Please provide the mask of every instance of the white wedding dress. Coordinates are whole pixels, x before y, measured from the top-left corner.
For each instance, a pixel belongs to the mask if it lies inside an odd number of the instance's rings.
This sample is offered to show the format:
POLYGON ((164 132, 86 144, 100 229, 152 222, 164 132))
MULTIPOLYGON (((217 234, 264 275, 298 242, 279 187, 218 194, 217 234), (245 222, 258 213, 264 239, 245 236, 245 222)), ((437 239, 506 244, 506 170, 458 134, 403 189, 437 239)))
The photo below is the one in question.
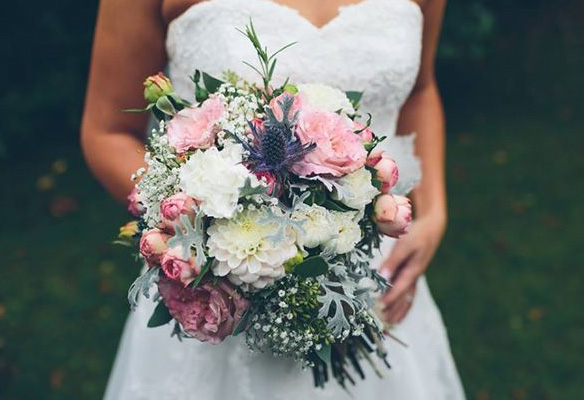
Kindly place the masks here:
MULTIPOLYGON (((293 83, 321 82, 347 90, 364 91, 361 113, 373 113, 373 131, 390 137, 386 144, 400 166, 400 189, 409 190, 419 177, 419 167, 413 155, 412 137, 394 137, 399 108, 407 98, 415 82, 420 62, 423 16, 419 6, 410 0, 365 0, 358 4, 341 8, 338 16, 321 28, 315 27, 295 10, 268 0, 209 0, 194 5, 170 24, 167 37, 170 76, 177 91, 186 98, 192 98, 193 88, 189 78, 197 68, 219 77, 227 67, 250 80, 258 79, 242 61, 255 62, 255 54, 250 44, 235 28, 243 28, 251 18, 262 41, 273 51, 292 41, 299 42, 279 56, 275 80, 280 81, 289 75, 293 83)), ((170 336, 172 327, 146 328, 154 306, 150 300, 143 299, 138 308, 128 319, 104 400, 244 400, 347 399, 352 398, 332 380, 324 390, 314 388, 311 371, 302 369, 294 362, 248 351, 242 336, 229 338, 218 346, 191 340, 181 342, 170 336)), ((464 393, 452 358, 444 325, 424 278, 421 278, 410 313, 392 333, 408 344, 407 348, 391 340, 386 341, 392 369, 382 369, 383 378, 378 378, 372 370, 366 369, 367 378, 349 390, 355 400, 464 400, 464 393)), ((393 239, 385 239, 380 256, 371 262, 376 266, 391 249, 393 239)))

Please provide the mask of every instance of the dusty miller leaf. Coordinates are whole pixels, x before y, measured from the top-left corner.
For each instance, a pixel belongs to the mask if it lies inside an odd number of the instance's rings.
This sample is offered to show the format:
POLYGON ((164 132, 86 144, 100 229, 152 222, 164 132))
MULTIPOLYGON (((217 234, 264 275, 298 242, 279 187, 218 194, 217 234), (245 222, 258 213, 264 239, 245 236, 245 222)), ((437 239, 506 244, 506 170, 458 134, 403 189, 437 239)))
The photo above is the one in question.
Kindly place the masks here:
POLYGON ((181 222, 174 225, 175 235, 169 239, 168 243, 170 247, 174 247, 181 246, 183 252, 182 257, 185 259, 189 259, 191 248, 195 249, 197 265, 205 265, 206 259, 204 248, 204 236, 203 213, 199 211, 195 215, 194 226, 186 215, 181 215, 180 220, 181 222))
POLYGON ((347 286, 338 282, 324 281, 321 286, 325 293, 317 299, 322 305, 317 316, 327 319, 327 328, 331 330, 333 335, 337 337, 341 335, 344 330, 349 330, 351 326, 345 314, 344 305, 350 309, 352 315, 355 311, 352 299, 352 293, 347 293, 347 286), (330 315, 332 311, 332 317, 330 315))
POLYGON ((141 275, 133 282, 128 291, 128 300, 130 304, 131 310, 134 311, 137 305, 138 299, 141 293, 144 297, 149 298, 149 291, 151 286, 158 281, 160 268, 157 267, 148 269, 145 273, 141 275))

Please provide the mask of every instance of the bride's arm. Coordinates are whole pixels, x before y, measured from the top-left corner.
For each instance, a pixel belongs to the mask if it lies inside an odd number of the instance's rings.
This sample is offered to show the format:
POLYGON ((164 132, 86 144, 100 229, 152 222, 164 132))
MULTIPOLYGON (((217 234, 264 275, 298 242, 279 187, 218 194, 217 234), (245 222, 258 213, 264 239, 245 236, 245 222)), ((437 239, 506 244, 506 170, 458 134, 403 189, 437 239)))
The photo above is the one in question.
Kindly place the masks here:
POLYGON ((416 85, 408 100, 402 109, 398 126, 398 133, 417 132, 416 152, 422 163, 422 180, 413 193, 413 199, 416 216, 408 234, 399 239, 390 255, 382 267, 382 272, 391 276, 393 287, 383 299, 386 306, 386 317, 389 323, 397 323, 405 316, 409 309, 417 278, 424 273, 438 246, 446 227, 446 200, 444 170, 444 150, 445 134, 443 109, 434 73, 434 62, 446 0, 428 0, 423 8, 425 20, 421 68, 416 85))
POLYGON ((101 0, 96 28, 95 38, 81 132, 81 142, 84 154, 91 169, 99 181, 117 198, 123 201, 133 186, 129 176, 143 165, 143 143, 148 116, 144 114, 137 115, 122 112, 123 109, 138 108, 145 104, 142 95, 144 78, 161 70, 165 64, 164 33, 165 25, 160 14, 161 0, 101 0))

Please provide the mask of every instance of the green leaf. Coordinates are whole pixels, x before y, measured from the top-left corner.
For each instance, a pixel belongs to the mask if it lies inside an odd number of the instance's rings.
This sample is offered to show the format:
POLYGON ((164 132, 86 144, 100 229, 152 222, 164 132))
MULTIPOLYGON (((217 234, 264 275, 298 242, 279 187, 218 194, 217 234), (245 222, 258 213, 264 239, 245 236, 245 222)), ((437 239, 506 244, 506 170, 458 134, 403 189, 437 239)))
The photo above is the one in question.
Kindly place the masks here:
POLYGON ((357 109, 362 98, 363 94, 363 92, 355 91, 347 91, 345 93, 347 97, 352 104, 355 109, 357 109))
POLYGON ((262 185, 253 186, 250 178, 249 177, 244 181, 244 186, 239 189, 239 197, 246 197, 256 195, 261 195, 267 193, 267 187, 266 187, 262 185))
POLYGON ((162 112, 167 115, 172 116, 176 113, 176 109, 168 98, 167 96, 162 96, 157 100, 156 104, 156 108, 162 112))
POLYGON ((335 211, 344 212, 351 211, 355 211, 355 210, 339 202, 332 200, 328 199, 322 203, 322 206, 330 210, 335 211))
POLYGON ((319 350, 315 350, 316 355, 324 362, 327 364, 331 364, 331 345, 321 345, 323 346, 319 350))
POLYGON ((248 321, 251 314, 250 309, 247 309, 244 313, 241 318, 238 322, 235 327, 232 335, 235 336, 239 335, 241 333, 246 330, 248 321))
POLYGON ((192 284, 192 288, 197 288, 204 277, 208 272, 213 263, 214 259, 215 258, 208 258, 207 261, 204 265, 201 271, 195 280, 194 280, 192 284))
POLYGON ((158 327, 166 324, 172 320, 172 316, 163 301, 159 301, 154 311, 147 324, 148 327, 158 327))
POLYGON ((302 262, 294 267, 294 274, 302 278, 316 277, 325 274, 328 270, 328 264, 324 258, 320 256, 314 256, 306 259, 302 262))
POLYGON ((202 72, 202 77, 205 87, 209 93, 215 93, 224 82, 204 72, 202 72))

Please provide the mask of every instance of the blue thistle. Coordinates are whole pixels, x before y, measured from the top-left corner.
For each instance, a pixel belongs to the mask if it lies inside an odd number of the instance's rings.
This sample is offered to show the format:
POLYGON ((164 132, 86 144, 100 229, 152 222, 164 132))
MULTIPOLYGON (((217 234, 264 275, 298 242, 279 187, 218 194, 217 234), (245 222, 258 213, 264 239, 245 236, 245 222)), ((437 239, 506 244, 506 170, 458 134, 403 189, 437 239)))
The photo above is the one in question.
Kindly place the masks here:
POLYGON ((263 128, 258 128, 252 123, 248 121, 254 140, 251 144, 238 138, 238 140, 249 153, 249 161, 254 172, 269 172, 281 179, 286 171, 288 171, 292 164, 314 149, 315 144, 306 145, 301 143, 295 135, 293 131, 297 119, 297 115, 290 116, 290 111, 294 101, 293 96, 285 96, 283 101, 278 101, 283 116, 281 120, 277 119, 272 109, 268 107, 264 108, 268 119, 264 122, 263 128))

